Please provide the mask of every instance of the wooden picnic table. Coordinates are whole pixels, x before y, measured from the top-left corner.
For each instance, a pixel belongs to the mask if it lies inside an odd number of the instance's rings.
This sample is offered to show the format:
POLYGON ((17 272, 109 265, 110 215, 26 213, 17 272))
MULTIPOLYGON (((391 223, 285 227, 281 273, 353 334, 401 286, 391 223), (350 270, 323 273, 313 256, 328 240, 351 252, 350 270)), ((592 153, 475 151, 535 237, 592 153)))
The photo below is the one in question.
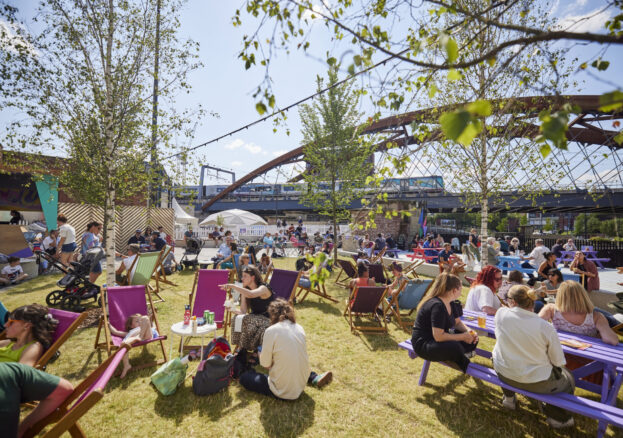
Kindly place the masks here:
MULTIPOLYGON (((586 259, 593 262, 597 265, 599 269, 605 269, 602 263, 606 263, 610 261, 610 258, 598 258, 598 251, 586 249, 585 247, 582 251, 584 254, 586 259)), ((561 251, 561 257, 557 259, 557 263, 571 263, 573 260, 577 251, 561 251)))
MULTIPOLYGON (((563 352, 587 359, 589 363, 571 371, 575 379, 576 386, 601 395, 601 402, 611 406, 615 406, 619 391, 623 382, 623 344, 614 346, 603 343, 600 339, 566 332, 558 330, 558 336, 561 341, 578 341, 592 345, 584 350, 578 349, 562 344, 563 352), (579 379, 600 371, 604 374, 602 385, 599 385, 579 379)), ((495 338, 495 327, 494 316, 486 315, 486 328, 478 327, 478 317, 482 313, 465 310, 461 321, 470 329, 477 330, 491 338, 495 338)), ((481 356, 491 358, 491 352, 477 348, 476 353, 481 356)), ((600 421, 600 430, 605 430, 605 425, 600 421)))
POLYGON ((443 248, 427 248, 413 247, 413 254, 407 254, 406 257, 410 258, 412 261, 417 258, 418 259, 422 259, 426 261, 426 263, 430 263, 430 262, 438 257, 439 252, 443 250, 443 248), (430 255, 425 254, 428 250, 430 255))

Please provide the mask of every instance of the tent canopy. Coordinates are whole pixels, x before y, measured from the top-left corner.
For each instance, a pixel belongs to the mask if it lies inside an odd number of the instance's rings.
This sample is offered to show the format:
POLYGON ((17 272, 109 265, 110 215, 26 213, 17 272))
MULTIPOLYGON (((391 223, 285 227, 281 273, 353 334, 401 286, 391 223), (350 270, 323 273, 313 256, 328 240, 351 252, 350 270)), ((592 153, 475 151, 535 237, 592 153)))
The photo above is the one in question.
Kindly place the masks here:
POLYGON ((174 211, 175 219, 176 224, 183 224, 190 225, 196 227, 198 224, 198 219, 184 211, 174 197, 172 201, 172 206, 174 211))
POLYGON ((199 225, 218 225, 219 217, 221 217, 224 225, 226 226, 241 225, 249 226, 254 225, 267 225, 267 222, 261 217, 248 211, 237 209, 231 209, 212 214, 204 219, 199 225))

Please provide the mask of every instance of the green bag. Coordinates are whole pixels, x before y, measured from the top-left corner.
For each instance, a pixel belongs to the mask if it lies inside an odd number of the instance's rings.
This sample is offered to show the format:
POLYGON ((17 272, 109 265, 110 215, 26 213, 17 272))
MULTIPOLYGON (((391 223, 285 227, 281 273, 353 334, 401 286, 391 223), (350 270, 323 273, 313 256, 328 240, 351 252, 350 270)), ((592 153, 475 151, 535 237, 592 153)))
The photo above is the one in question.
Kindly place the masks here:
POLYGON ((151 382, 164 396, 174 394, 179 385, 184 382, 188 365, 181 362, 179 358, 176 358, 164 364, 155 372, 151 376, 151 382))

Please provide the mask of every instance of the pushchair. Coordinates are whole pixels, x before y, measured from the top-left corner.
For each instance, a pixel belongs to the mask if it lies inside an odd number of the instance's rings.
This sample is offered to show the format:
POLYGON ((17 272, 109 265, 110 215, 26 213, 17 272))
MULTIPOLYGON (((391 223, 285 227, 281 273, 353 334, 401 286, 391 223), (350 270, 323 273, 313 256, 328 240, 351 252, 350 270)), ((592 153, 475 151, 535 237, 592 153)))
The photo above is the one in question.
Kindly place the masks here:
POLYGON ((196 269, 199 263, 198 258, 201 251, 203 245, 201 240, 195 237, 187 238, 185 251, 180 262, 182 267, 188 269, 196 269))
POLYGON ((46 302, 48 306, 55 307, 59 306, 62 309, 81 313, 84 309, 81 302, 92 298, 95 303, 100 295, 100 287, 94 284, 89 281, 89 275, 92 266, 101 261, 105 254, 102 248, 97 247, 88 250, 85 256, 78 262, 70 262, 70 266, 66 271, 65 275, 57 282, 57 286, 63 289, 51 291, 46 298, 46 302))

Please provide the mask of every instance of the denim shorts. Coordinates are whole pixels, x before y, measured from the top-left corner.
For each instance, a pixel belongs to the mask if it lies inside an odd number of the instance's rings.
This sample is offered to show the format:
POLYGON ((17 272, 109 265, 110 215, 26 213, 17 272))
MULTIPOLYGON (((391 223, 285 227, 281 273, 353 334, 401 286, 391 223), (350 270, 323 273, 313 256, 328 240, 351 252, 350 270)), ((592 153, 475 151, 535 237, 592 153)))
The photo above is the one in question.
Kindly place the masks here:
POLYGON ((101 262, 98 262, 98 263, 92 266, 90 272, 95 273, 101 273, 102 271, 102 269, 101 262))
POLYGON ((71 243, 62 245, 61 250, 62 253, 73 253, 77 247, 76 243, 74 242, 71 243))

